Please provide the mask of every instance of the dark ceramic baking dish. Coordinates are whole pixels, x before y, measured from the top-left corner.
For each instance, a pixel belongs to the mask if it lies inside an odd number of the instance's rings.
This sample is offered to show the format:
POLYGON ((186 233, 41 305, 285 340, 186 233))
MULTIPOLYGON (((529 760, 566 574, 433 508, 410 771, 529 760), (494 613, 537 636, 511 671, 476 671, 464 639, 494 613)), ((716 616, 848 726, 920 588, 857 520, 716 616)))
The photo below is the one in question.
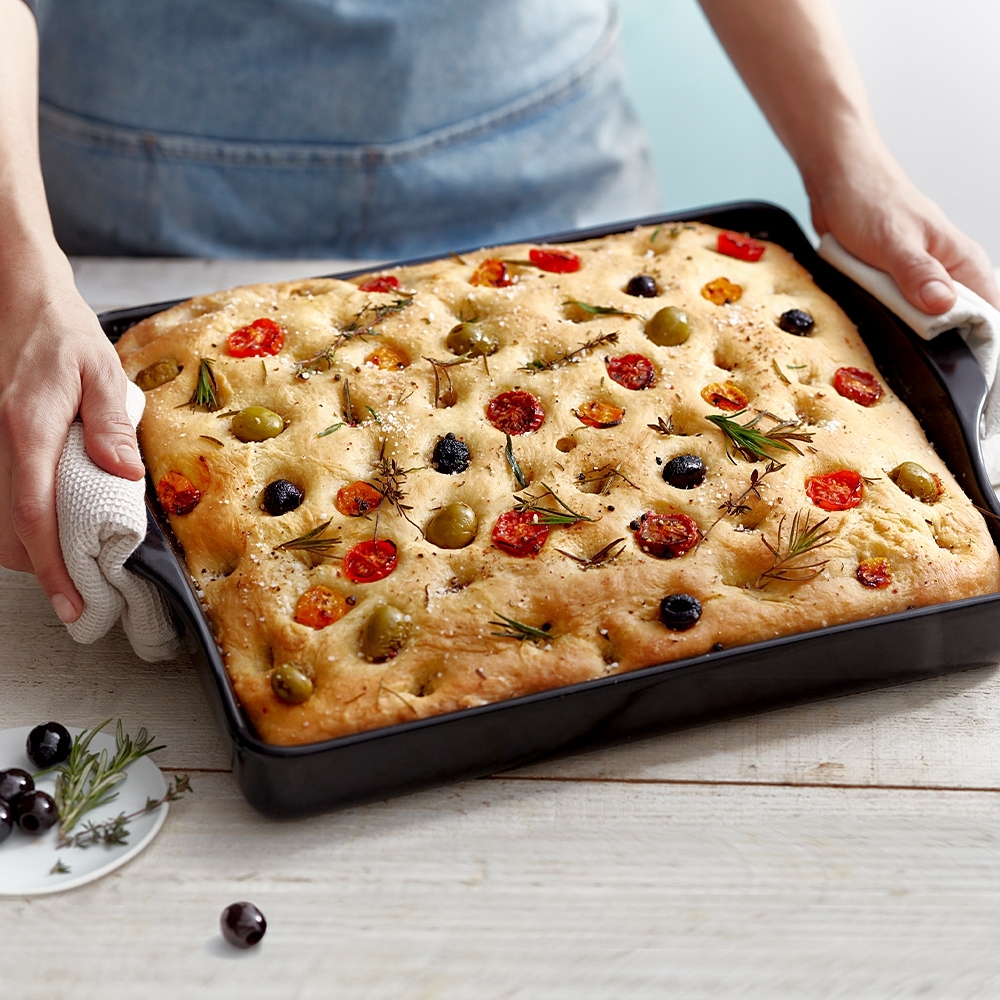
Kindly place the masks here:
MULTIPOLYGON (((229 684, 223 662, 166 519, 151 488, 147 490, 148 534, 128 564, 134 572, 154 583, 168 600, 183 630, 217 721, 230 744, 236 780, 249 802, 266 815, 290 817, 402 793, 433 784, 497 772, 560 751, 622 740, 793 702, 888 685, 1000 661, 1000 594, 962 600, 746 645, 511 700, 305 746, 281 747, 262 743, 243 714, 229 684)), ((637 225, 697 220, 771 240, 790 250, 857 325, 886 380, 917 416, 930 440, 975 504, 1000 516, 1000 509, 982 463, 977 431, 987 388, 974 359, 955 331, 925 343, 868 294, 820 259, 792 217, 768 204, 748 203, 708 208, 546 237, 544 241, 566 243, 626 231, 637 225)), ((107 313, 99 319, 113 342, 133 324, 175 303, 165 302, 107 313)), ((1000 540, 996 521, 989 519, 994 541, 1000 540)))

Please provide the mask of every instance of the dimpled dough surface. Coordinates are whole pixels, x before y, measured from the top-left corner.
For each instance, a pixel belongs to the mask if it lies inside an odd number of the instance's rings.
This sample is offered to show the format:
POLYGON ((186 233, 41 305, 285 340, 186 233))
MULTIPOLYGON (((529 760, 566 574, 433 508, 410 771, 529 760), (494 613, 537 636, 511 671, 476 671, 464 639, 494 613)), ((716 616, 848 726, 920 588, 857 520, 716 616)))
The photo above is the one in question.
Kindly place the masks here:
POLYGON ((871 408, 839 395, 831 381, 841 365, 876 371, 852 323, 785 250, 772 244, 757 263, 716 253, 716 230, 701 224, 645 229, 573 245, 582 267, 570 274, 509 263, 510 287, 473 286, 468 279, 489 256, 524 262, 532 247, 519 245, 395 270, 402 293, 365 293, 349 281, 315 280, 246 287, 194 299, 141 322, 122 338, 118 350, 129 376, 168 356, 184 367, 178 378, 149 391, 139 440, 154 483, 171 470, 185 474, 204 494, 193 512, 171 518, 241 703, 262 738, 277 744, 305 743, 470 707, 727 647, 997 590, 999 559, 983 521, 930 446, 914 418, 889 389, 871 408), (340 556, 374 534, 375 517, 343 517, 333 504, 341 486, 373 478, 382 449, 404 469, 408 516, 421 528, 441 505, 461 500, 478 514, 478 534, 465 549, 438 549, 386 502, 382 504, 377 533, 398 545, 398 565, 386 579, 357 585, 345 577, 340 556), (586 522, 554 527, 537 558, 508 556, 491 543, 493 525, 521 491, 504 456, 505 436, 486 420, 486 406, 497 393, 519 387, 539 397, 546 413, 539 430, 513 437, 515 454, 535 496, 549 487, 586 522), (756 410, 801 421, 802 454, 775 452, 784 468, 767 476, 747 510, 711 526, 765 463, 727 460, 724 435, 704 417, 721 413, 701 397, 706 384, 735 382, 756 410), (832 541, 804 562, 827 561, 808 582, 757 584, 774 559, 765 546, 798 510, 827 521, 832 541), (628 525, 646 511, 688 514, 708 537, 677 559, 656 558, 640 550, 628 525), (451 407, 436 407, 432 359, 453 360, 445 339, 458 320, 474 319, 500 339, 497 353, 449 369, 457 399, 451 407), (350 340, 337 350, 330 368, 302 381, 293 365, 322 351, 365 309, 401 298, 412 302, 377 325, 378 335, 350 340), (372 663, 359 652, 361 626, 382 603, 408 615, 408 637, 396 656, 372 663), (806 478, 845 467, 866 477, 857 508, 827 513, 812 505, 805 492, 806 478), (227 335, 263 316, 285 329, 284 348, 275 356, 236 359, 226 352, 227 335), (294 621, 298 597, 318 583, 349 599, 350 610, 321 630, 294 621), (243 443, 230 432, 231 410, 264 405, 288 422, 282 434, 261 443, 243 443), (944 495, 932 505, 902 493, 886 474, 903 461, 915 461, 940 478, 944 495), (688 313, 691 337, 679 347, 656 346, 647 338, 643 320, 668 304, 688 313), (656 370, 655 386, 632 391, 609 379, 604 358, 635 353, 648 357, 656 370), (694 628, 672 632, 657 619, 660 598, 677 592, 696 596, 704 610, 694 628), (271 688, 273 670, 291 663, 313 678, 314 692, 302 705, 285 704, 271 688), (463 474, 443 475, 430 465, 435 442, 450 431, 467 443, 472 463, 463 474), (681 454, 700 455, 708 472, 702 485, 688 490, 666 484, 661 463, 681 454), (279 517, 259 507, 263 487, 282 477, 305 491, 302 506, 279 517), (222 410, 213 413, 189 406, 201 357, 213 358, 222 410), (329 521, 335 559, 274 548, 329 521), (520 368, 617 330, 619 339, 552 370, 529 374, 520 368), (573 410, 592 398, 626 408, 619 427, 585 427, 573 410), (854 575, 861 559, 888 559, 892 585, 879 589, 863 586, 854 575), (739 302, 718 306, 702 297, 701 287, 722 275, 743 288, 739 302), (521 641, 496 635, 500 615, 549 631, 546 641, 521 641), (777 327, 778 316, 795 307, 816 318, 810 337, 792 336, 777 327), (383 344, 403 350, 412 363, 403 370, 381 370, 364 359, 383 344), (621 555, 587 570, 563 553, 587 558, 621 537, 621 555), (656 278, 657 298, 631 297, 623 289, 637 273, 656 278), (589 314, 566 304, 569 299, 618 309, 643 318, 589 314), (359 423, 320 435, 343 418, 345 379, 359 423), (581 481, 611 467, 620 471, 603 494, 581 481), (670 436, 649 428, 662 418, 673 422, 670 436))

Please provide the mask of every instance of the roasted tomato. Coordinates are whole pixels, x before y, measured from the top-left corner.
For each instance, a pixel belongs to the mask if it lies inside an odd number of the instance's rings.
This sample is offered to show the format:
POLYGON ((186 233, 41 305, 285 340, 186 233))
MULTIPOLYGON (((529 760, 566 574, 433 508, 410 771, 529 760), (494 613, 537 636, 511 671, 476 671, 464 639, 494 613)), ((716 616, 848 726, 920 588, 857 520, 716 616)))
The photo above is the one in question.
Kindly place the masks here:
POLYGON ((882 396, 884 391, 878 380, 867 371, 852 367, 841 367, 834 374, 833 385, 839 394, 863 406, 869 407, 875 404, 882 396))
POLYGON ((397 563, 397 547, 394 542, 386 539, 378 539, 359 543, 351 548, 345 555, 343 561, 344 574, 353 582, 358 583, 372 582, 383 579, 392 573, 397 563))
POLYGON ((581 260, 576 254, 569 251, 552 248, 532 248, 529 253, 529 258, 531 262, 541 269, 549 272, 560 273, 570 273, 578 271, 581 266, 581 260))
POLYGON ((597 400, 590 400, 580 405, 574 412, 578 420, 588 426, 596 428, 609 428, 619 425, 623 420, 625 413, 625 409, 610 403, 597 400))
POLYGON ((169 514, 182 515, 189 513, 196 507, 202 498, 202 494, 187 477, 177 471, 169 471, 157 483, 156 490, 158 498, 163 509, 169 514))
POLYGON ((761 258, 765 251, 766 245, 743 234, 730 231, 724 231, 719 233, 717 240, 717 248, 718 252, 743 261, 756 262, 761 258))
POLYGON ((318 630, 336 622, 348 612, 349 606, 341 595, 323 585, 316 585, 305 591, 298 600, 294 616, 294 621, 318 630))
POLYGON ((394 275, 383 275, 370 278, 365 281, 358 286, 360 291, 371 293, 390 293, 399 290, 400 286, 399 280, 394 275))
POLYGON ((335 501, 335 506, 338 511, 346 516, 355 517, 362 516, 377 508, 381 504, 382 494, 367 482, 358 481, 338 489, 335 501))
POLYGON ((858 566, 856 572, 856 579, 864 586, 881 589, 889 586, 892 582, 891 570, 888 560, 883 558, 873 558, 861 562, 858 566))
POLYGON ((284 343, 284 331, 277 323, 267 318, 261 318, 231 333, 227 338, 227 350, 231 356, 239 358, 275 355, 281 351, 284 343))
POLYGON ((741 286, 728 280, 724 276, 709 282, 702 288, 701 293, 703 297, 719 306, 736 302, 741 298, 743 290, 741 286))
POLYGON ((513 282, 502 259, 488 258, 480 263, 469 280, 469 284, 497 288, 510 286, 513 282))
POLYGON ((535 557, 542 548, 549 534, 549 526, 538 523, 536 513, 528 511, 509 511, 500 515, 492 531, 492 541, 497 548, 509 555, 517 557, 535 557))
POLYGON ((806 482, 806 492, 811 501, 818 507, 827 511, 843 511, 855 508, 860 504, 863 494, 863 481, 861 476, 856 470, 842 469, 822 475, 810 477, 806 482))
POLYGON ((644 390, 654 385, 656 381, 656 371, 651 361, 643 355, 637 354, 630 354, 606 359, 606 367, 610 378, 617 383, 630 390, 644 390))
POLYGON ((697 545, 701 537, 697 523, 690 517, 682 513, 673 513, 665 514, 648 511, 629 525, 639 546, 643 552, 659 558, 674 558, 682 555, 697 545))
POLYGON ((711 405, 719 409, 730 412, 737 412, 747 407, 749 398, 733 383, 728 381, 723 383, 713 383, 704 387, 701 392, 702 398, 711 405))
POLYGON ((366 358, 366 363, 369 363, 382 370, 401 370, 409 366, 410 360, 407 354, 398 348, 387 344, 381 345, 366 358))
POLYGON ((526 390, 509 390, 499 394, 489 402, 486 412, 488 421, 500 431, 514 436, 536 431, 543 423, 545 412, 539 399, 526 390))

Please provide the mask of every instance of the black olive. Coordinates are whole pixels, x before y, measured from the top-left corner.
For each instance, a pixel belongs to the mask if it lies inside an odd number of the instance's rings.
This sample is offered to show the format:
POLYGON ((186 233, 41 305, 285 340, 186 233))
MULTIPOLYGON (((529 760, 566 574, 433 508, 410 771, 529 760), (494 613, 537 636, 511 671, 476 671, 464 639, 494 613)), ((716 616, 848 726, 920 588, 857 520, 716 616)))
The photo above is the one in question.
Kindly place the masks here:
POLYGON ((231 944, 240 948, 249 948, 259 943, 265 933, 267 925, 264 915, 253 903, 243 901, 228 905, 221 914, 220 925, 222 936, 231 944))
POLYGON ((15 807, 15 814, 18 825, 22 831, 31 835, 38 835, 51 828, 59 819, 58 812, 54 800, 48 793, 39 790, 25 791, 18 799, 15 807))
POLYGON ((701 485, 704 480, 706 473, 704 462, 700 457, 692 454, 685 454, 676 457, 667 462, 663 469, 663 480, 673 486, 684 489, 691 489, 701 485))
POLYGON ((264 511, 273 516, 279 516, 297 509, 302 503, 304 499, 304 492, 292 483, 283 479, 279 479, 268 484, 264 489, 260 506, 264 511))
POLYGON ((13 810, 5 800, 0 799, 0 844, 9 836, 13 829, 14 819, 13 810))
POLYGON ((814 319, 809 313, 799 309, 791 309, 782 314, 778 321, 778 325, 784 332, 799 336, 808 336, 814 326, 814 319))
POLYGON ((47 768, 60 763, 67 759, 72 746, 72 738, 65 727, 55 721, 33 727, 27 738, 26 745, 27 756, 38 768, 47 768))
POLYGON ((464 472, 469 466, 471 459, 468 446, 453 433, 449 433, 439 439, 434 448, 431 461, 432 466, 440 473, 450 475, 464 472))
POLYGON ((18 768, 11 768, 0 772, 0 799, 4 800, 13 808, 21 795, 34 789, 34 783, 30 774, 18 768))
POLYGON ((641 297, 650 298, 655 297, 660 293, 656 282, 654 278, 648 275, 639 274, 630 279, 625 289, 626 294, 635 297, 641 297))
POLYGON ((660 621, 668 628, 674 631, 685 631, 693 627, 701 617, 702 611, 701 603, 693 596, 686 594, 673 594, 665 597, 661 600, 659 612, 660 621))

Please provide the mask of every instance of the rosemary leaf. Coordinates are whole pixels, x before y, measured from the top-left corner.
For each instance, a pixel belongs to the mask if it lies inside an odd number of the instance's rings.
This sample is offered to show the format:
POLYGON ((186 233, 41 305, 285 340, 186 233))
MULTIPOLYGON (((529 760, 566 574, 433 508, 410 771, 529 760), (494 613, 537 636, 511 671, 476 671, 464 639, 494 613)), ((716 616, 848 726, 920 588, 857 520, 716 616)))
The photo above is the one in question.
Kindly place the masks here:
POLYGON ((650 424, 646 425, 657 433, 666 436, 670 436, 676 434, 673 422, 672 415, 668 415, 665 421, 663 417, 657 417, 657 424, 650 424))
POLYGON ((528 483, 513 452, 512 440, 510 434, 506 434, 505 457, 517 481, 522 489, 527 487, 528 483))
POLYGON ((199 435, 199 438, 206 440, 220 447, 225 447, 224 442, 214 437, 207 435, 199 435))
POLYGON ((324 437, 335 432, 347 424, 342 421, 331 425, 323 431, 317 434, 318 438, 324 437))
POLYGON ((786 385, 790 385, 790 381, 787 377, 781 370, 776 359, 772 359, 772 365, 773 369, 781 381, 786 385))
POLYGON ((498 613, 494 612, 500 620, 490 620, 488 624, 494 625, 503 630, 490 633, 495 636, 521 641, 528 640, 536 643, 549 642, 556 637, 550 632, 551 626, 548 622, 537 628, 526 624, 498 613))
POLYGON ((375 423, 381 426, 381 421, 376 411, 370 406, 366 405, 365 408, 368 411, 375 423))
POLYGON ((59 857, 49 871, 50 875, 71 873, 71 869, 59 857))
POLYGON ((575 306, 584 312, 592 315, 607 316, 619 316, 627 318, 640 319, 644 319, 637 314, 614 307, 595 305, 576 300, 564 300, 563 306, 575 306))

